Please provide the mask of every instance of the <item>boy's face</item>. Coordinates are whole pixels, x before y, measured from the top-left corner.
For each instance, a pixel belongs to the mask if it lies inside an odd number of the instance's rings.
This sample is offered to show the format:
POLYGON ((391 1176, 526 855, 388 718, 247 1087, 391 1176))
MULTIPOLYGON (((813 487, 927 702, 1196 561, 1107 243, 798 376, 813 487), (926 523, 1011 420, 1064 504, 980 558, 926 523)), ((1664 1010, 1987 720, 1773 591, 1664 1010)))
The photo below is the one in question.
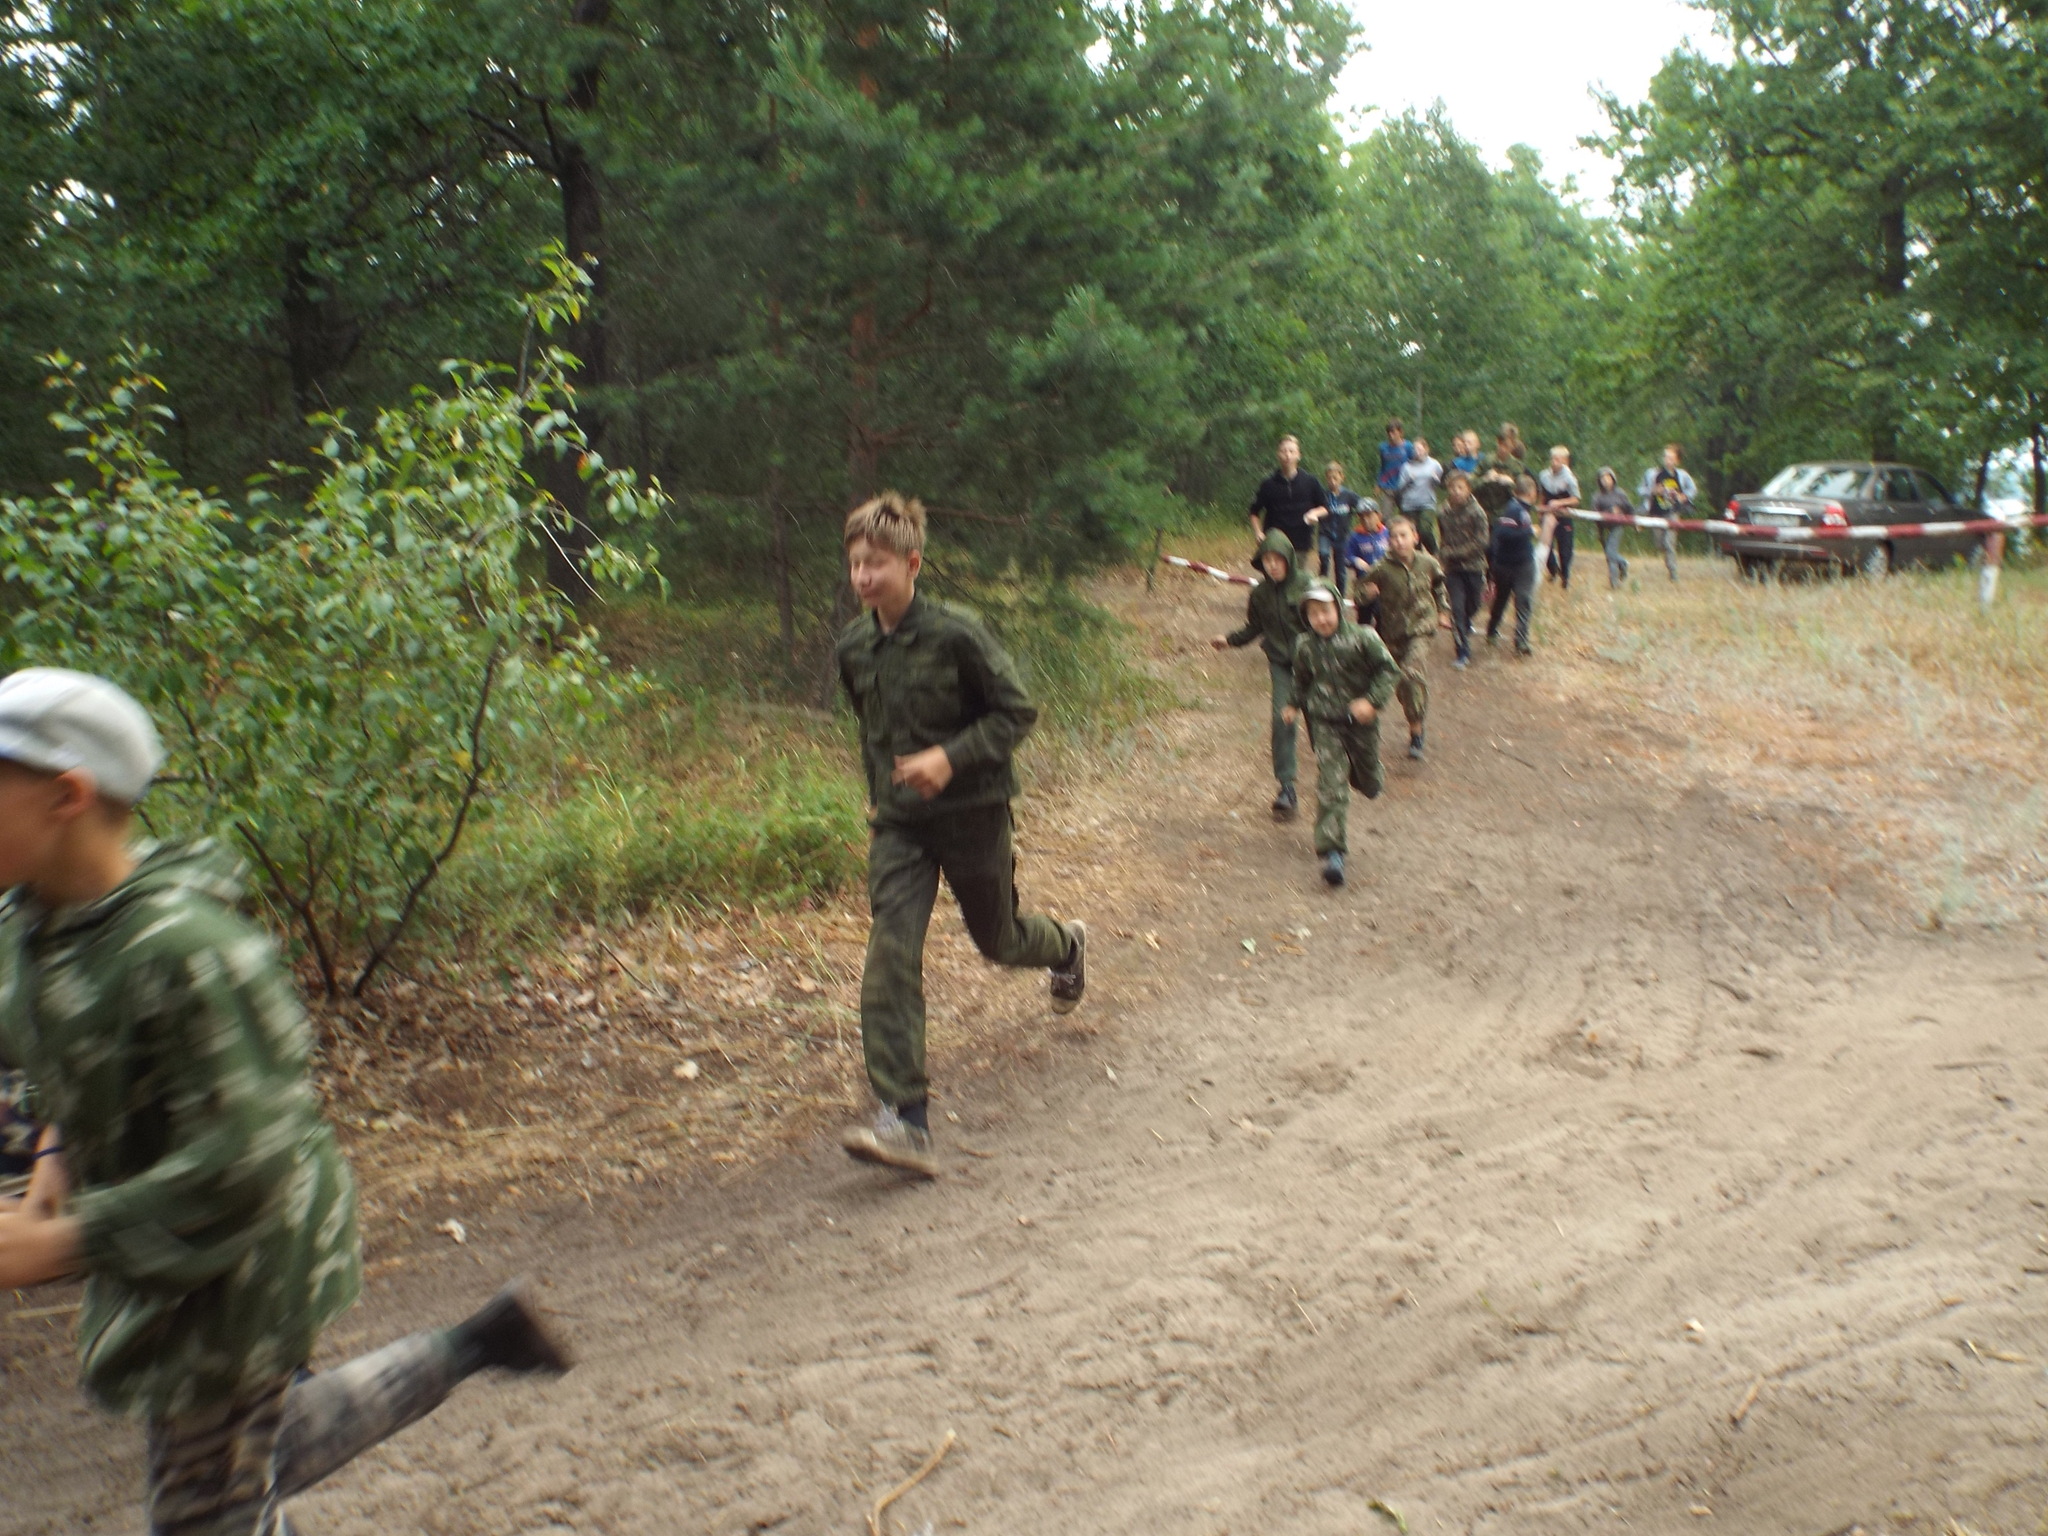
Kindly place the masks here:
POLYGON ((1282 441, 1277 447, 1277 461, 1283 474, 1290 478, 1297 472, 1301 458, 1301 450, 1298 442, 1291 438, 1282 441))
POLYGON ((1382 525, 1382 518, 1376 507, 1366 507, 1362 514, 1362 527, 1366 533, 1377 533, 1382 525))
POLYGON ((1662 465, 1668 470, 1675 470, 1679 464, 1679 455, 1674 449, 1666 448, 1662 455, 1662 465))
POLYGON ((1320 637, 1327 638, 1335 634, 1339 626, 1339 614, 1336 604, 1328 601, 1316 600, 1306 604, 1306 615, 1309 626, 1320 637))
POLYGON ((899 610, 910 602, 921 563, 921 552, 913 551, 905 556, 861 538, 856 538, 847 547, 850 580, 862 605, 867 608, 889 611, 899 610))
POLYGON ((1417 546, 1417 532, 1411 524, 1404 522, 1398 522, 1392 526, 1390 534, 1390 548, 1396 557, 1404 561, 1411 557, 1417 546))
POLYGON ((1404 430, 1398 427, 1392 427, 1387 430, 1387 439, 1390 444, 1398 446, 1404 441, 1404 430))
POLYGON ((1570 454, 1566 451, 1560 449, 1551 451, 1550 460, 1553 469, 1563 469, 1569 462, 1570 454))
POLYGON ((1462 479, 1451 483, 1448 489, 1447 498, 1451 506, 1461 506, 1471 498, 1470 484, 1462 479))
POLYGON ((1261 555, 1260 564, 1270 582, 1278 584, 1285 581, 1289 573, 1290 562, 1286 556, 1276 551, 1268 551, 1261 555))
POLYGON ((1344 483, 1344 472, 1341 467, 1333 464, 1326 468, 1326 476, 1327 488, 1332 491, 1341 490, 1344 483))

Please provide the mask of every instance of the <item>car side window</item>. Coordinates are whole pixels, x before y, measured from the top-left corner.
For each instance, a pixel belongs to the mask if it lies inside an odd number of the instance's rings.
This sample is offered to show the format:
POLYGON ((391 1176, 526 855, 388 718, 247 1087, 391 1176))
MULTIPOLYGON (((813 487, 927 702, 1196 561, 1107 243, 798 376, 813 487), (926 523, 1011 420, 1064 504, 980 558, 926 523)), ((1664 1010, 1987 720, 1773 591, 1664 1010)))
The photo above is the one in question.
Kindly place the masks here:
POLYGON ((1882 494, 1884 501, 1896 503, 1913 503, 1920 499, 1919 490, 1910 471, 1899 469, 1893 469, 1885 472, 1882 478, 1882 494))
POLYGON ((1925 471, 1915 473, 1922 491, 1922 499, 1933 505, 1941 506, 1953 504, 1954 499, 1944 485, 1925 471))

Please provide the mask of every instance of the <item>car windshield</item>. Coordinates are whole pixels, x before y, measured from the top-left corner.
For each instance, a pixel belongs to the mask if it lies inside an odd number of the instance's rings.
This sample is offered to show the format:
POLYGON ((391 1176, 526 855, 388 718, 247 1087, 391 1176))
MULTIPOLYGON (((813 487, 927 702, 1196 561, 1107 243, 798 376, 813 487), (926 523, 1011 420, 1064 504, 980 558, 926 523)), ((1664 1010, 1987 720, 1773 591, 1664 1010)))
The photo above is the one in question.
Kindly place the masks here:
POLYGON ((1763 487, 1763 493, 1768 495, 1828 498, 1852 497, 1860 494, 1868 472, 1859 468, 1822 465, 1795 465, 1783 470, 1763 487))

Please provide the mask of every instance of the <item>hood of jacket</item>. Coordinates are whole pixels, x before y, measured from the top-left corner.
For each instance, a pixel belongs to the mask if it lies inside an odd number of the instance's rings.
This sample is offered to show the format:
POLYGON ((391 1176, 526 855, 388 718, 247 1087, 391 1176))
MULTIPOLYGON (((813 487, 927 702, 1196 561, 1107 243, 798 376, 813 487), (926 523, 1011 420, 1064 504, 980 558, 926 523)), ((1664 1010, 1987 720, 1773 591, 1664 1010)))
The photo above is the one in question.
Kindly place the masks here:
POLYGON ((1275 528, 1267 531, 1256 550, 1251 563, 1255 571, 1264 579, 1266 575, 1263 564, 1264 556, 1271 552, 1285 556, 1291 569, 1296 562, 1297 550, 1285 532, 1275 528))

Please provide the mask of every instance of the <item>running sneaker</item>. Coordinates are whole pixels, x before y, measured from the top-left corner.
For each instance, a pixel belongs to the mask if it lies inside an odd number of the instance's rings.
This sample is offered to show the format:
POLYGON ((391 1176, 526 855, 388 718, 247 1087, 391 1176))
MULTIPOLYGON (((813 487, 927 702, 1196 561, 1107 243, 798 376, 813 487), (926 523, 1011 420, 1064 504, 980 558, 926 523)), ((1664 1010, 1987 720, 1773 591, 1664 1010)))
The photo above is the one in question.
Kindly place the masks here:
POLYGON ((1469 657, 1465 655, 1458 655, 1452 663, 1454 670, 1462 671, 1467 669, 1469 665, 1469 657))
POLYGON ((1273 818, 1277 821, 1288 821, 1295 817, 1297 809, 1297 796, 1295 786, 1291 784, 1282 784, 1271 806, 1273 818))
POLYGON ((1411 735, 1408 746, 1407 755, 1412 760, 1423 760, 1425 753, 1424 732, 1419 730, 1411 735))
POLYGON ((1345 857, 1342 852, 1333 850, 1323 856, 1321 870, 1322 877, 1326 884, 1333 888, 1342 887, 1345 882, 1345 857))
POLYGON ((479 1365, 521 1373, 561 1374, 571 1368, 568 1352, 554 1339, 535 1313, 522 1284, 514 1282, 454 1330, 458 1347, 479 1365))
POLYGON ((930 1132, 905 1120, 891 1107, 883 1106, 878 1113, 873 1126, 851 1129, 842 1136, 842 1147, 856 1160, 894 1168, 927 1179, 936 1179, 940 1174, 930 1132))
POLYGON ((1084 922, 1074 920, 1065 925, 1074 945, 1069 959, 1062 966, 1051 968, 1049 987, 1053 1012, 1063 1014, 1073 1011, 1083 999, 1086 983, 1086 931, 1084 922))

